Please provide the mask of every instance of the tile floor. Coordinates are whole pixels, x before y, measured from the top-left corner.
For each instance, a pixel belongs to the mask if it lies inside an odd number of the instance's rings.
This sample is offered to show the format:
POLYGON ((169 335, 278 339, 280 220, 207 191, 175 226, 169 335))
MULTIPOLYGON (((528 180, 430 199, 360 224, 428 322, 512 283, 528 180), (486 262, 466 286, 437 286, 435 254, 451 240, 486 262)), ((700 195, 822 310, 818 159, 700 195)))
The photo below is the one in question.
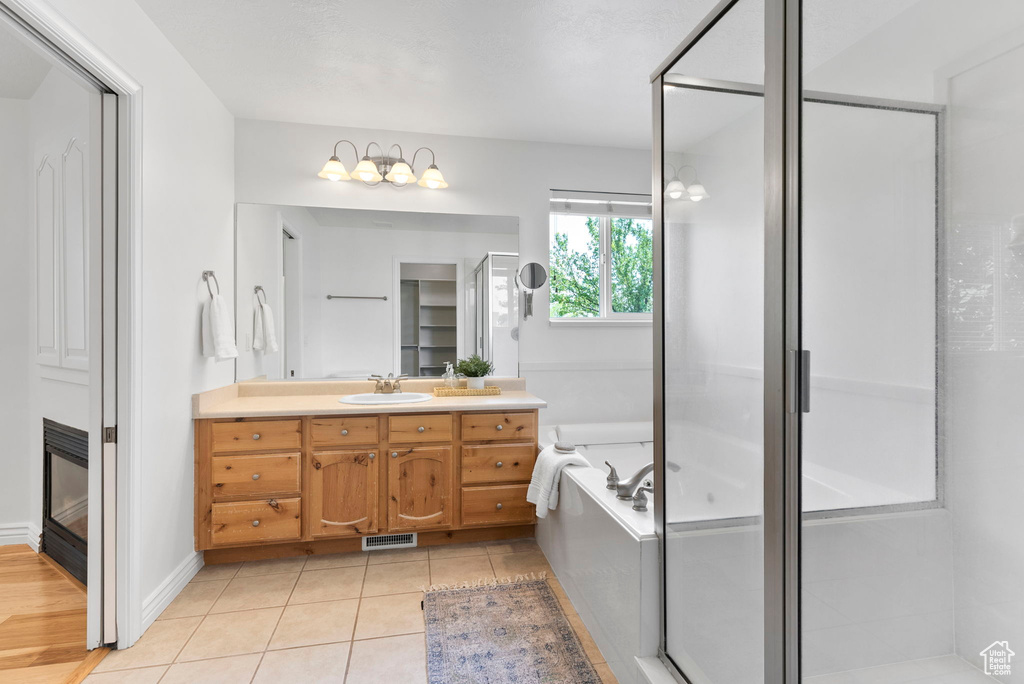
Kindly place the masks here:
POLYGON ((423 615, 420 605, 423 586, 547 571, 550 583, 604 684, 616 681, 551 570, 542 552, 532 539, 270 560, 204 567, 132 649, 111 652, 85 681, 89 684, 258 684, 269 682, 376 684, 383 682, 426 684, 426 655, 423 615))
POLYGON ((908 661, 882 666, 805 678, 803 684, 992 684, 996 680, 985 675, 964 660, 954 655, 908 661))

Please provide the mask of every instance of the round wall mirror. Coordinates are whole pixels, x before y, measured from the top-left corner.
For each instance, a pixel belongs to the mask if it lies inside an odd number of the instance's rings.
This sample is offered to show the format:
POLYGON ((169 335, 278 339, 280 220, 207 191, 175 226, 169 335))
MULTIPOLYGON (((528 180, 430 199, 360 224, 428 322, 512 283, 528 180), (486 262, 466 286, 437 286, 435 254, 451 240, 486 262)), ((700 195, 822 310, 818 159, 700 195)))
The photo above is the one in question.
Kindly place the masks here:
POLYGON ((525 289, 534 290, 543 286, 547 279, 547 271, 541 264, 535 262, 524 265, 520 273, 520 280, 525 289))

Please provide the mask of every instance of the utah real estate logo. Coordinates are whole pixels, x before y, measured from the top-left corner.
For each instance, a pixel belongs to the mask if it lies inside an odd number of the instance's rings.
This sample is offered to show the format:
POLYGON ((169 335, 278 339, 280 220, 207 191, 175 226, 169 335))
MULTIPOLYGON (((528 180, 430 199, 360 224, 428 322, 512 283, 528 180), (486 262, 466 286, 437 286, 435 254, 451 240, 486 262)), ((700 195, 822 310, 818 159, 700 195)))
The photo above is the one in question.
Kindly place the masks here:
POLYGON ((991 676, 1011 676, 1011 663, 1012 659, 1016 654, 1009 648, 1008 641, 996 641, 980 652, 980 654, 984 659, 984 674, 991 676))

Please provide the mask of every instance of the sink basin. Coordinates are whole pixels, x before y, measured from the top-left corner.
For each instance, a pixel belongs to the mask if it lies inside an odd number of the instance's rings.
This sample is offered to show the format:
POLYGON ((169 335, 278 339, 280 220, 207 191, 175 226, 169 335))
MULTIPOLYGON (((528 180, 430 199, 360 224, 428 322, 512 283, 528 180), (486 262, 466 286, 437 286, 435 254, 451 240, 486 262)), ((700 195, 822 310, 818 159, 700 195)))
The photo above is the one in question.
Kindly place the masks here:
POLYGON ((402 393, 382 394, 368 393, 356 394, 343 396, 338 401, 342 403, 358 405, 372 405, 418 403, 428 401, 434 397, 430 394, 409 392, 402 393))

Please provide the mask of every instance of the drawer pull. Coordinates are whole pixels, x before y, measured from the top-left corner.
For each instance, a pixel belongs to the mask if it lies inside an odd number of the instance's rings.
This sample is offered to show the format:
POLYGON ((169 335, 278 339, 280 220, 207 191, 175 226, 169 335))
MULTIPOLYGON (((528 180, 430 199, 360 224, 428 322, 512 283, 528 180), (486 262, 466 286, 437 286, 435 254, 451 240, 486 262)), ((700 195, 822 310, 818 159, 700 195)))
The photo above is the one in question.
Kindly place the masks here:
POLYGON ((498 510, 502 510, 503 506, 502 503, 497 503, 496 508, 498 510))
POLYGON ((417 428, 417 430, 419 433, 423 433, 425 431, 425 427, 421 426, 417 428))
POLYGON ((495 426, 497 431, 502 431, 503 429, 503 425, 499 424, 495 426))
POLYGON ((255 481, 260 479, 260 474, 258 473, 254 473, 252 476, 252 480, 254 480, 255 481))
POLYGON ((259 433, 255 433, 252 435, 252 439, 254 440, 258 440, 260 439, 260 435, 259 433))
POLYGON ((253 527, 257 527, 260 525, 260 521, 258 519, 252 521, 252 525, 253 527))
POLYGON ((368 456, 371 460, 375 458, 375 453, 371 452, 368 456))
POLYGON ((496 467, 499 468, 503 467, 503 462, 500 461, 496 463, 496 467))
POLYGON ((344 429, 341 431, 341 435, 343 436, 347 436, 349 433, 348 429, 344 429))
POLYGON ((392 452, 391 455, 392 458, 397 458, 398 456, 398 452, 392 452))

